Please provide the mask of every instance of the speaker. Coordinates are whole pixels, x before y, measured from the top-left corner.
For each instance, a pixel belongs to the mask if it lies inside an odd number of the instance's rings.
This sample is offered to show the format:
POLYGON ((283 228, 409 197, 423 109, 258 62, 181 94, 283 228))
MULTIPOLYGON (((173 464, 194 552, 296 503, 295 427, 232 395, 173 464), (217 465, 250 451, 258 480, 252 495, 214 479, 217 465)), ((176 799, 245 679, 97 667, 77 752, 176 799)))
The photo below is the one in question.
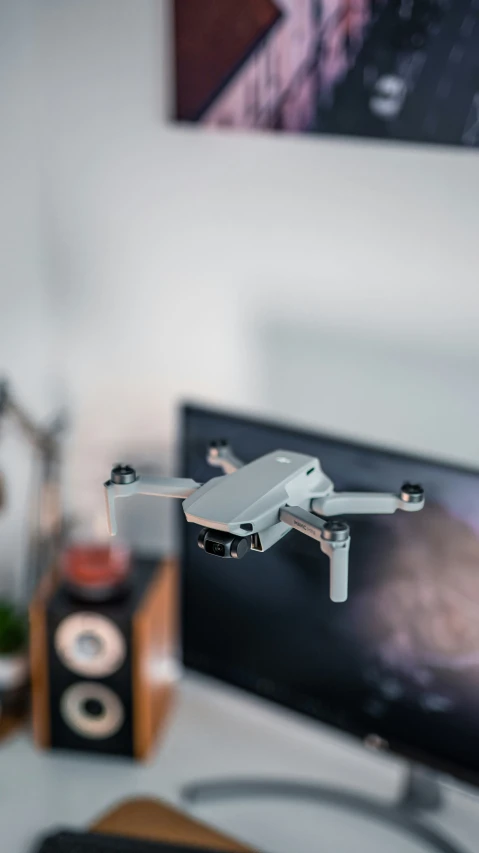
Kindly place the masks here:
POLYGON ((177 565, 172 559, 161 562, 137 559, 133 563, 128 592, 118 599, 105 602, 83 601, 71 595, 67 588, 55 583, 53 576, 44 578, 30 606, 30 642, 33 730, 37 746, 129 756, 140 759, 147 757, 166 719, 173 695, 177 633, 177 565))

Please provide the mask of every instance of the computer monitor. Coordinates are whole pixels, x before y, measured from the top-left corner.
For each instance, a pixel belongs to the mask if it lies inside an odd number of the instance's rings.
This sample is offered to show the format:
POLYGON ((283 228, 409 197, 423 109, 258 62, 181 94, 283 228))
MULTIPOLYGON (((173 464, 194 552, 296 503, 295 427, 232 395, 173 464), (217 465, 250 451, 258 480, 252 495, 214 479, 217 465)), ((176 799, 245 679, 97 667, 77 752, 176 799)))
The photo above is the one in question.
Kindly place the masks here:
POLYGON ((351 532, 349 600, 343 604, 331 603, 328 591, 329 562, 314 541, 294 531, 265 553, 250 552, 243 560, 220 560, 204 553, 197 546, 198 528, 188 523, 184 525, 182 592, 182 639, 185 666, 263 697, 361 739, 379 736, 395 753, 477 784, 479 780, 479 472, 386 449, 187 404, 182 411, 183 474, 202 483, 219 473, 205 462, 208 442, 225 437, 245 463, 278 448, 316 455, 338 490, 396 491, 405 480, 422 483, 428 500, 422 513, 347 517, 351 532))

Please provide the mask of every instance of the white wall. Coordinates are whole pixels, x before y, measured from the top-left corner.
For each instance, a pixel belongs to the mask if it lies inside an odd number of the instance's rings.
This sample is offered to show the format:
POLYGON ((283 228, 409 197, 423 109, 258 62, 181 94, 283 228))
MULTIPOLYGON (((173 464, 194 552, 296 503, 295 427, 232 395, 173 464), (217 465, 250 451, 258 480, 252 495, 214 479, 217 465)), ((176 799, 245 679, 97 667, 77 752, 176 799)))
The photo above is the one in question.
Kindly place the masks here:
MULTIPOLYGON (((157 459, 164 469, 172 467, 171 450, 175 437, 175 405, 184 396, 264 412, 479 463, 477 382, 479 301, 477 236, 479 232, 479 159, 477 152, 351 142, 345 140, 198 132, 195 128, 173 126, 166 121, 169 85, 168 3, 146 0, 44 0, 39 5, 39 42, 46 95, 43 138, 52 246, 51 268, 62 326, 64 364, 74 420, 69 474, 72 501, 83 516, 103 515, 100 485, 115 458, 157 459)), ((146 546, 156 540, 155 508, 149 503, 139 535, 146 546)))
MULTIPOLYGON (((38 136, 39 119, 36 62, 36 37, 33 15, 34 0, 18 0, 14 3, 1 1, 0 6, 0 106, 1 124, 0 149, 0 377, 10 380, 12 391, 39 422, 50 416, 58 389, 54 380, 52 338, 52 319, 48 305, 42 225, 39 213, 40 194, 38 136)), ((0 470, 5 480, 7 501, 5 511, 0 513, 0 593, 20 592, 28 545, 29 496, 35 471, 33 455, 28 443, 11 423, 1 424, 0 445, 0 470)))

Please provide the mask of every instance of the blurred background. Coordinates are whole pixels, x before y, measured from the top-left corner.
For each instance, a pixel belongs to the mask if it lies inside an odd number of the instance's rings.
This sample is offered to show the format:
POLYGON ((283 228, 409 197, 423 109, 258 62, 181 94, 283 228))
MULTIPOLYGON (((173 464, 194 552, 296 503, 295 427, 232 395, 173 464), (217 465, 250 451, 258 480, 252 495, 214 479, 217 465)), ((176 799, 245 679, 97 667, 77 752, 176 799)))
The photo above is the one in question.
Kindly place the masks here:
MULTIPOLYGON (((0 381, 0 460, 0 598, 24 609, 41 567, 32 572, 32 553, 58 526, 59 486, 63 534, 100 545, 108 540, 102 485, 118 460, 164 475, 179 473, 179 405, 186 401, 257 416, 477 468, 479 464, 479 289, 478 285, 479 165, 474 113, 479 77, 478 52, 470 49, 479 31, 479 3, 463 0, 453 39, 436 54, 430 44, 455 4, 439 3, 445 17, 424 20, 424 3, 277 0, 274 35, 288 32, 288 57, 308 58, 308 74, 290 92, 280 121, 266 94, 267 113, 256 113, 264 56, 251 47, 246 74, 221 65, 221 92, 201 114, 182 112, 174 77, 190 86, 179 65, 178 10, 185 0, 0 0, 0 381), (410 22, 420 5, 420 43, 406 22, 401 39, 386 51, 371 38, 381 12, 410 22), (468 105, 448 138, 448 112, 464 82, 468 105), (415 126, 407 105, 420 110, 434 87, 433 120, 415 126), (298 23, 314 11, 322 48, 306 38, 298 23), (373 94, 381 103, 372 123, 364 115, 373 94), (459 78, 458 39, 470 40, 459 78), (416 85, 424 68, 435 70, 425 89, 416 85), (331 30, 322 25, 335 14, 341 24, 331 30)), ((98 785, 109 791, 158 790, 167 796, 211 761, 211 739, 218 734, 235 769, 285 769, 281 752, 261 764, 262 726, 284 743, 282 726, 230 700, 189 693, 184 701, 166 752, 165 776, 124 775, 121 789, 102 764, 98 785), (233 746, 224 711, 244 725, 245 752, 233 746), (187 765, 185 744, 196 757, 196 725, 205 727, 197 765, 187 765)), ((179 540, 173 504, 141 497, 118 508, 121 543, 141 554, 175 554, 179 540)), ((40 765, 16 779, 55 779, 56 794, 45 787, 45 814, 63 800, 69 820, 90 821, 89 764, 81 775, 75 763, 40 765), (80 812, 61 784, 74 776, 80 812)), ((236 24, 243 20, 234 3, 222 5, 205 67, 210 74, 229 37, 221 26, 228 7, 236 24)), ((324 753, 304 749, 296 767, 309 773, 331 748, 328 734, 324 753)), ((3 649, 0 612, 0 652, 26 648, 25 623, 3 649)), ((332 746, 329 778, 348 778, 348 762, 338 763, 332 746)), ((44 824, 41 802, 28 830, 32 836, 44 824)), ((357 780, 363 784, 363 752, 358 743, 357 780)), ((289 750, 307 741, 303 728, 289 750)), ((20 765, 29 750, 20 742, 20 765)), ((224 823, 236 831, 239 816, 224 823)))
MULTIPOLYGON (((172 4, 147 0, 1 1, 2 171, 1 186, 3 298, 0 364, 17 395, 42 423, 64 407, 68 413, 63 472, 68 511, 99 531, 103 523, 102 482, 118 457, 158 464, 160 471, 173 472, 177 439, 175 407, 180 400, 193 398, 472 463, 479 459, 477 375, 479 299, 477 261, 479 161, 474 150, 367 142, 345 138, 218 132, 170 122, 174 102, 172 4)), ((2 583, 18 583, 24 559, 22 516, 29 479, 29 453, 20 436, 5 425, 0 444, 1 463, 9 489, 8 510, 1 514, 2 583)), ((127 537, 147 549, 172 537, 168 506, 160 529, 144 501, 141 522, 129 519, 127 537)))

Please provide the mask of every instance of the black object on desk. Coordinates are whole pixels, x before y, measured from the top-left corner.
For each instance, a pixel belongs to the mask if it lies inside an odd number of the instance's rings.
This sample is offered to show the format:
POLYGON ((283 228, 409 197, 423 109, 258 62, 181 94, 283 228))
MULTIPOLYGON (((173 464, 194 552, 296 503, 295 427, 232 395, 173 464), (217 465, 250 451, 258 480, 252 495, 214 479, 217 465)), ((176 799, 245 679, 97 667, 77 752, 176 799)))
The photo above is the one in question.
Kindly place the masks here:
POLYGON ((171 844, 132 838, 126 838, 116 835, 109 835, 97 833, 64 831, 60 831, 45 838, 39 847, 35 848, 35 853, 213 853, 211 849, 171 844))

